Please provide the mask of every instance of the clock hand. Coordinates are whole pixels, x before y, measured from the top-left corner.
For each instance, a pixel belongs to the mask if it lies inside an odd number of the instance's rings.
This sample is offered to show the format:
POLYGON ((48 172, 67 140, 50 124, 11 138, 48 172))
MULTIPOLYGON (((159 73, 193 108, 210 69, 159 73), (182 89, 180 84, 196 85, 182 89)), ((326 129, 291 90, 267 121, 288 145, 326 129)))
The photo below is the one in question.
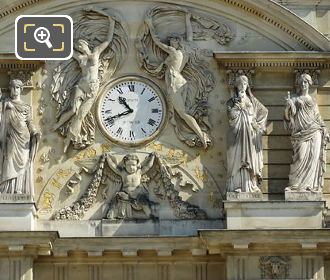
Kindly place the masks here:
POLYGON ((118 99, 120 104, 123 104, 128 110, 132 110, 129 106, 126 101, 126 98, 119 96, 118 99))
POLYGON ((110 121, 110 123, 114 122, 114 119, 116 119, 122 116, 128 115, 129 114, 133 112, 133 111, 134 110, 130 109, 126 111, 113 116, 111 116, 105 119, 105 121, 110 121))

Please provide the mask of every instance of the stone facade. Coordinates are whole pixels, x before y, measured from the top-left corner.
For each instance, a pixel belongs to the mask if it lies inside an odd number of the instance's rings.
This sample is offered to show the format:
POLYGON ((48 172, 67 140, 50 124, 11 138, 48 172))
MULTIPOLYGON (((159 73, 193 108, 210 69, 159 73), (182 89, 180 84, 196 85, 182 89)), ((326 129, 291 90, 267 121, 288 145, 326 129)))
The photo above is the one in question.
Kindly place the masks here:
MULTIPOLYGON (((330 241, 328 205, 330 200, 330 179, 328 133, 330 126, 330 29, 327 23, 330 13, 328 1, 303 0, 297 7, 296 1, 237 0, 141 1, 56 1, 35 0, 8 2, 0 8, 0 42, 1 136, 1 166, 12 161, 15 168, 23 161, 25 165, 0 190, 0 280, 66 280, 70 279, 93 280, 109 279, 128 280, 148 279, 169 280, 194 279, 198 280, 309 279, 330 280, 330 241), (74 19, 74 57, 67 61, 19 61, 14 54, 14 20, 20 14, 68 14, 74 19), (316 145, 320 153, 314 161, 316 185, 295 187, 292 179, 300 174, 294 167, 301 166, 298 147, 313 138, 319 145, 310 144, 302 150, 312 159, 316 145), (298 145, 295 141, 297 123, 293 123, 297 110, 304 116, 302 103, 318 122, 298 145), (17 158, 20 152, 8 152, 7 144, 16 144, 22 134, 28 138, 24 160, 17 158), (32 117, 26 123, 28 134, 19 131, 20 123, 10 118, 13 109, 32 117), (228 131, 243 138, 231 153, 226 151, 233 143, 226 136, 228 131), (303 98, 292 97, 303 91, 302 77, 309 76, 303 98), (241 162, 239 173, 228 167, 235 164, 234 158, 241 162), (20 96, 19 106, 13 97, 18 83, 20 96), (245 121, 231 122, 243 111, 245 121), (283 123, 284 114, 291 129, 286 130, 283 123), (21 170, 29 170, 32 176, 27 178, 21 170)), ((0 168, 1 178, 7 174, 0 168)))

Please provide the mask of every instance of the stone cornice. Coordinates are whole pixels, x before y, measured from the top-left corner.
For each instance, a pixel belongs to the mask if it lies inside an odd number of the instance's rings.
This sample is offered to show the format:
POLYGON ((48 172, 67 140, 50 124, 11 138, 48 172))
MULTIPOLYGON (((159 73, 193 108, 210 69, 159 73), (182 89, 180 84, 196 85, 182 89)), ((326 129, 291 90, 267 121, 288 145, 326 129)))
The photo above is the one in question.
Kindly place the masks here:
MULTIPOLYGON (((262 0, 218 0, 219 3, 224 3, 232 7, 240 9, 247 13, 251 14, 254 17, 258 18, 265 23, 273 26, 281 30, 304 46, 310 50, 330 50, 330 41, 324 36, 310 25, 297 16, 296 15, 275 2, 262 0), (300 29, 296 29, 298 25, 300 29)), ((0 19, 5 17, 24 8, 28 7, 36 3, 44 2, 46 0, 18 0, 11 4, 6 6, 0 10, 0 19)), ((72 5, 77 5, 79 1, 72 1, 72 5)), ((195 1, 185 1, 189 3, 193 5, 195 1)), ((172 1, 174 5, 178 2, 172 1)))
POLYGON ((330 64, 330 53, 326 52, 214 52, 214 56, 218 63, 226 68, 237 68, 242 69, 253 68, 301 68, 316 69, 329 68, 330 64))
POLYGON ((0 232, 0 256, 15 255, 25 255, 36 256, 41 255, 47 258, 51 256, 66 258, 71 257, 97 258, 102 257, 119 259, 123 258, 136 259, 141 257, 148 258, 153 261, 155 257, 159 257, 171 259, 180 259, 181 256, 205 258, 209 255, 217 255, 221 262, 222 256, 229 254, 235 254, 243 251, 258 255, 264 253, 264 249, 274 254, 279 252, 283 254, 287 253, 328 255, 330 247, 330 229, 306 229, 286 230, 202 230, 198 232, 199 236, 187 237, 105 237, 83 238, 60 238, 56 232, 0 232))

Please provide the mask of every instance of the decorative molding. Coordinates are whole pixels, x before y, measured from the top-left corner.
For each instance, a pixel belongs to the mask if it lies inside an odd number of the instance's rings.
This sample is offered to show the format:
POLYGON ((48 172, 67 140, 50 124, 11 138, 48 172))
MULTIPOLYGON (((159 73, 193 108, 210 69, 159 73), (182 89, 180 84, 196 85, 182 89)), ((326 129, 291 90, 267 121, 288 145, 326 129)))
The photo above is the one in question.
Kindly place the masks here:
POLYGON ((261 275, 261 279, 287 279, 289 276, 291 265, 291 258, 288 256, 261 256, 259 260, 259 264, 261 275))
POLYGON ((23 87, 26 88, 33 88, 32 77, 33 76, 35 72, 34 71, 26 70, 11 70, 7 72, 9 77, 9 80, 12 80, 17 79, 22 81, 23 83, 23 87))
POLYGON ((250 88, 253 88, 254 86, 255 70, 253 69, 238 69, 232 68, 234 69, 229 69, 226 71, 227 75, 227 79, 228 85, 230 89, 233 89, 235 85, 235 80, 238 76, 243 75, 247 76, 249 83, 250 88))
POLYGON ((255 68, 272 69, 276 68, 280 69, 283 68, 294 69, 301 69, 312 70, 330 68, 330 53, 320 52, 262 52, 252 51, 250 52, 214 52, 214 57, 218 62, 218 64, 227 69, 257 69, 255 68))
MULTIPOLYGON (((279 5, 270 1, 267 4, 267 6, 263 7, 264 3, 264 0, 260 1, 256 1, 245 3, 247 1, 237 0, 220 0, 228 5, 241 9, 264 22, 273 26, 279 29, 293 38, 308 49, 312 51, 318 48, 327 48, 328 42, 326 42, 326 38, 319 32, 314 30, 309 24, 305 23, 302 19, 297 16, 293 17, 292 13, 284 9, 279 5), (289 26, 271 17, 274 14, 283 14, 283 16, 291 16, 291 25, 289 26), (291 30, 295 25, 298 26, 302 25, 302 28, 307 31, 301 34, 300 30, 291 30), (311 33, 309 37, 306 36, 306 32, 311 33), (305 37, 310 38, 306 41, 305 37)), ((37 3, 44 2, 43 0, 30 0, 26 1, 20 1, 11 5, 12 6, 4 7, 0 12, 0 19, 20 10, 27 7, 37 3)), ((77 3, 73 3, 74 6, 77 3)))
POLYGON ((311 69, 301 68, 300 69, 296 69, 294 70, 295 76, 295 84, 296 88, 298 86, 298 82, 299 78, 302 74, 308 74, 311 76, 313 83, 313 85, 311 86, 315 87, 319 86, 320 70, 321 69, 309 68, 311 69))

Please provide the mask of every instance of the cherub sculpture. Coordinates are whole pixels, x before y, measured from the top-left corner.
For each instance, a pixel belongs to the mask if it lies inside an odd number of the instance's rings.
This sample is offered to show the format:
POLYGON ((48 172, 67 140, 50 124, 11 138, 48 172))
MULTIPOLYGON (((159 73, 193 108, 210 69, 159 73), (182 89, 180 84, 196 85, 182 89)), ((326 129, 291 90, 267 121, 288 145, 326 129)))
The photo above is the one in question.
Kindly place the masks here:
POLYGON ((142 178, 153 166, 156 154, 152 153, 141 163, 137 155, 133 154, 129 154, 124 157, 121 164, 117 164, 116 159, 109 154, 106 158, 108 165, 114 173, 120 176, 122 182, 120 190, 114 196, 110 203, 110 208, 106 218, 113 220, 126 218, 130 219, 134 218, 134 211, 142 211, 146 218, 154 218, 152 207, 155 203, 149 200, 149 192, 142 178))
POLYGON ((150 199, 149 183, 153 180, 156 184, 153 189, 154 197, 163 200, 168 200, 170 206, 173 210, 175 217, 183 219, 205 219, 207 216, 205 212, 197 206, 193 205, 182 199, 177 188, 177 184, 172 182, 175 176, 173 170, 160 156, 155 153, 151 153, 145 158, 141 164, 138 156, 134 154, 127 154, 118 164, 115 157, 111 153, 106 153, 94 159, 89 159, 79 163, 82 166, 87 170, 86 172, 94 175, 83 195, 71 205, 58 210, 53 215, 54 219, 82 219, 84 215, 95 203, 101 192, 101 185, 105 185, 103 192, 103 198, 109 200, 109 209, 105 217, 111 220, 132 219, 146 219, 155 218, 159 215, 157 212, 157 203, 150 199))
POLYGON ((85 9, 77 15, 72 15, 76 19, 74 27, 75 49, 73 55, 73 59, 60 63, 55 69, 53 74, 52 89, 53 99, 58 103, 57 121, 53 129, 58 131, 65 137, 64 146, 64 152, 66 152, 71 143, 75 149, 81 149, 94 142, 94 134, 95 126, 94 119, 90 111, 98 95, 99 87, 104 81, 105 75, 108 80, 122 62, 127 50, 127 36, 118 20, 107 11, 99 8, 90 7, 85 9))

